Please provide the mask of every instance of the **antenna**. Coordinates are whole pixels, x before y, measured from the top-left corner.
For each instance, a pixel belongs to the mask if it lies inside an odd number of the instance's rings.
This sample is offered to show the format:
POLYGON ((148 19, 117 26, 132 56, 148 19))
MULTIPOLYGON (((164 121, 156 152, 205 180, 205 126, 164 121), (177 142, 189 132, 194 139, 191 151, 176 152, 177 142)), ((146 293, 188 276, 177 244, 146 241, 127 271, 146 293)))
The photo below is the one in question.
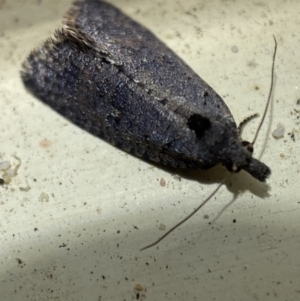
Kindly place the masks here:
POLYGON ((177 228, 189 219, 201 209, 217 192, 225 182, 231 175, 232 174, 230 174, 222 180, 222 181, 212 193, 196 208, 187 216, 169 230, 166 233, 153 243, 145 247, 140 250, 141 251, 145 250, 156 245, 166 237, 177 228))
POLYGON ((258 128, 256 132, 255 136, 253 140, 252 145, 255 143, 258 136, 260 130, 264 121, 266 114, 268 110, 271 98, 272 92, 273 92, 274 76, 275 61, 277 49, 277 41, 274 35, 273 34, 274 41, 275 43, 273 56, 271 74, 271 83, 268 98, 265 108, 264 113, 258 128))
MULTIPOLYGON (((189 219, 194 215, 213 197, 232 174, 230 174, 222 180, 222 181, 212 193, 196 208, 187 216, 175 225, 162 236, 154 242, 141 249, 140 251, 142 251, 152 247, 156 245, 169 235, 172 232, 189 219)), ((275 61, 277 50, 277 41, 274 35, 273 36, 275 44, 272 62, 271 77, 271 83, 268 98, 267 103, 265 107, 264 113, 252 143, 253 146, 255 143, 267 113, 270 104, 272 92, 273 92, 274 77, 275 61)), ((246 122, 253 118, 257 116, 255 115, 254 115, 249 118, 250 119, 247 118, 246 122)), ((243 123, 239 130, 241 131, 242 127, 245 124, 243 123)))

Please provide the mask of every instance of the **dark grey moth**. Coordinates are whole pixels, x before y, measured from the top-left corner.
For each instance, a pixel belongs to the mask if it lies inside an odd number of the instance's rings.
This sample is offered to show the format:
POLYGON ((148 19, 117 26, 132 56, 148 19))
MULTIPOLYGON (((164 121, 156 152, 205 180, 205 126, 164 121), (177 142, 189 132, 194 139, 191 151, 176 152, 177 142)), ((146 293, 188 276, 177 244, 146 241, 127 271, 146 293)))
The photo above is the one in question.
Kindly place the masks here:
POLYGON ((30 91, 44 102, 77 125, 123 150, 146 160, 178 168, 195 169, 199 168, 206 169, 221 163, 231 172, 237 172, 243 169, 260 181, 265 181, 271 172, 265 164, 252 157, 252 144, 241 140, 236 124, 228 108, 220 96, 171 50, 159 40, 148 30, 125 15, 120 10, 105 2, 94 0, 76 1, 65 18, 63 28, 55 32, 55 38, 48 39, 41 47, 34 50, 23 65, 21 75, 25 85, 30 91))

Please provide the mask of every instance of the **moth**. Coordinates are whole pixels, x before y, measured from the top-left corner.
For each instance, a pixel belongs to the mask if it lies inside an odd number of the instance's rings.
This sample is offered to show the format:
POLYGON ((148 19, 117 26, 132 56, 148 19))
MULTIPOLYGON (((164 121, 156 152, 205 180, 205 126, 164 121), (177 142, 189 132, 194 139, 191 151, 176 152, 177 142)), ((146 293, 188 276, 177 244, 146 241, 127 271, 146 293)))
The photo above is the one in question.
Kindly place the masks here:
POLYGON ((59 113, 80 127, 125 151, 149 161, 176 168, 191 169, 207 169, 221 163, 231 172, 244 170, 260 181, 265 181, 271 172, 269 167, 252 156, 253 150, 252 143, 242 141, 232 114, 222 98, 181 59, 152 33, 110 4, 96 0, 75 1, 64 20, 62 29, 55 31, 55 38, 50 38, 40 47, 32 51, 23 65, 21 77, 28 90, 59 113))

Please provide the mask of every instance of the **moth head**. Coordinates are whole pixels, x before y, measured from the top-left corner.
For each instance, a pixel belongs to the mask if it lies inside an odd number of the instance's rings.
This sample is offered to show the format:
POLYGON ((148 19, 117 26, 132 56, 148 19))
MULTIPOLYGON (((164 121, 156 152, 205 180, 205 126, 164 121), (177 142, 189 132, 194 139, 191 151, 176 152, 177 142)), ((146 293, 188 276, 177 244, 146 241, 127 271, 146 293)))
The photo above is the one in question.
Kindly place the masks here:
POLYGON ((212 156, 216 159, 215 163, 210 166, 212 166, 219 162, 220 162, 226 167, 229 172, 236 173, 243 169, 249 173, 258 180, 263 182, 267 179, 271 172, 268 166, 253 157, 253 143, 246 141, 241 141, 235 124, 230 119, 220 117, 217 121, 215 118, 211 118, 198 114, 193 114, 188 119, 187 125, 191 130, 195 132, 197 138, 201 144, 205 144, 205 146, 208 150, 208 154, 212 156))
MULTIPOLYGON (((225 165, 228 171, 235 173, 239 172, 243 167, 241 165, 237 164, 231 160, 230 159, 225 162, 225 165)), ((244 149, 245 147, 246 153, 247 151, 250 155, 251 153, 251 159, 245 160, 250 162, 251 161, 254 149, 253 144, 247 141, 242 141, 241 144, 244 149)))
MULTIPOLYGON (((226 160, 224 165, 226 166, 227 170, 233 173, 237 173, 238 172, 242 169, 249 173, 255 178, 262 182, 265 182, 268 177, 270 176, 271 172, 270 168, 266 165, 253 157, 253 153, 254 149, 253 144, 247 141, 241 141, 240 149, 241 151, 240 156, 241 157, 235 160, 229 159, 226 160)), ((236 156, 232 156, 232 158, 236 158, 236 156)))

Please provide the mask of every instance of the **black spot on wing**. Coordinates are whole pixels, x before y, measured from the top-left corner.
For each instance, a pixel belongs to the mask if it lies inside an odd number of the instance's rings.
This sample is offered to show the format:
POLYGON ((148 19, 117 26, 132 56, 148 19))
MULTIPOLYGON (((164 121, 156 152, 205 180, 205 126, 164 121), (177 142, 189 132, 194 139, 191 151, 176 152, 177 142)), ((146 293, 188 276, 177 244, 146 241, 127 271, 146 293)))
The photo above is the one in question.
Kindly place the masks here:
POLYGON ((208 130, 211 126, 210 120, 207 118, 199 114, 192 114, 188 119, 187 125, 191 130, 195 131, 197 138, 200 139, 202 138, 206 130, 208 130))

